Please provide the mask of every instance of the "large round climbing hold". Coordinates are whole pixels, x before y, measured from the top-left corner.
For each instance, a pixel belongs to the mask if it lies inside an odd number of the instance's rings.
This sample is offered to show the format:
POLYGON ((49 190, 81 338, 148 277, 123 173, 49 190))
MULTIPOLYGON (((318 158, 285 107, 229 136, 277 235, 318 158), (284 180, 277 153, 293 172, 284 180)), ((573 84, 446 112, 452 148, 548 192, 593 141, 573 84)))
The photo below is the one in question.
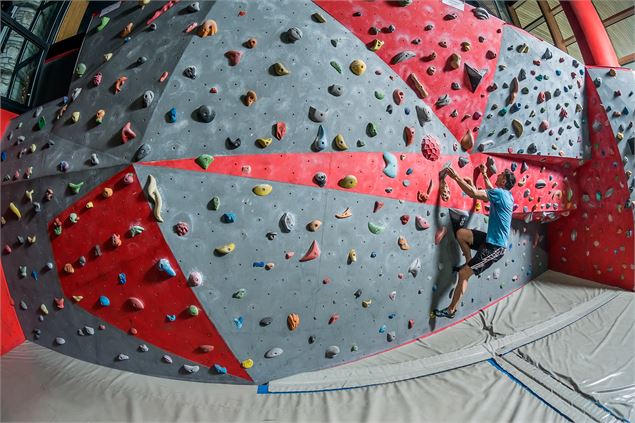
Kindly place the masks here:
POLYGON ((358 182, 356 177, 353 175, 346 175, 345 177, 339 180, 338 185, 343 188, 347 189, 351 189, 356 187, 358 182))
POLYGON ((206 123, 210 123, 215 117, 215 112, 210 106, 206 105, 201 105, 198 110, 198 116, 201 121, 206 123))
POLYGON ((422 144, 422 154, 427 160, 434 161, 438 160, 440 156, 440 152, 438 142, 434 137, 430 135, 426 135, 423 139, 422 144))
POLYGON ((252 188, 252 192, 256 195, 261 196, 265 196, 269 195, 272 191, 272 186, 268 184, 258 184, 252 188))
POLYGON ((139 310, 143 310, 145 307, 144 302, 140 299, 136 297, 130 297, 129 299, 128 297, 128 302, 133 310, 137 311, 139 310))
POLYGON ((365 71, 366 70, 366 66, 365 62, 359 59, 355 59, 357 60, 352 61, 349 67, 350 67, 351 72, 358 76, 362 75, 365 71))

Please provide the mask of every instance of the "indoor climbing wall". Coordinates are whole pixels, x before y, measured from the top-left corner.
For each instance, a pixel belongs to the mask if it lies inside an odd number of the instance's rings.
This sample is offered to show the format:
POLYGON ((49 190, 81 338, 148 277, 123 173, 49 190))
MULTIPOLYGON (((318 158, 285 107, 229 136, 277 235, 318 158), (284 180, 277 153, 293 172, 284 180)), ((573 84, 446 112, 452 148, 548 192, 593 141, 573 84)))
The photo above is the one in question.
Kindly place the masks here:
POLYGON ((457 10, 440 2, 321 2, 315 3, 179 2, 127 3, 91 23, 67 98, 47 104, 14 120, 3 138, 3 267, 27 338, 68 355, 115 368, 166 377, 215 382, 260 383, 296 373, 332 366, 384 351, 442 328, 454 321, 430 319, 430 310, 447 306, 455 285, 452 267, 462 262, 450 221, 450 209, 470 214, 468 225, 486 231, 488 205, 465 196, 452 181, 439 179, 439 172, 448 164, 483 188, 477 167, 484 163, 492 177, 508 168, 517 175, 513 229, 505 257, 472 282, 456 318, 465 317, 519 287, 548 268, 546 224, 577 209, 581 196, 576 174, 581 160, 589 151, 582 119, 584 70, 573 58, 548 50, 543 42, 512 29, 480 9, 457 10))
POLYGON ((635 275, 633 231, 635 222, 633 195, 634 182, 633 175, 633 145, 635 138, 633 127, 633 94, 635 87, 633 71, 626 69, 600 68, 587 68, 586 82, 587 90, 587 114, 591 159, 576 170, 580 191, 579 207, 568 218, 555 222, 549 229, 550 267, 556 270, 631 290, 635 289, 635 275))

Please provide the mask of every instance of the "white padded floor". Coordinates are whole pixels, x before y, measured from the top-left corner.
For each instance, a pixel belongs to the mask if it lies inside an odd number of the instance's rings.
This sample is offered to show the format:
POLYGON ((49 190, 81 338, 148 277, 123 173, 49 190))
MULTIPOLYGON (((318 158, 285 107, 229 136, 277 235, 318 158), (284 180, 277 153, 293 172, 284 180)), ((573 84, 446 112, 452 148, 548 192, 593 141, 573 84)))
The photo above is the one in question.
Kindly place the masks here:
MULTIPOLYGON (((632 294, 553 272, 546 272, 530 284, 477 315, 442 332, 386 353, 336 368, 303 374, 269 383, 269 393, 259 394, 256 387, 194 383, 137 375, 99 366, 73 359, 27 341, 3 357, 1 363, 1 421, 404 421, 467 422, 520 421, 525 422, 634 420, 635 414, 635 340, 634 336, 635 306, 632 294), (436 373, 444 366, 471 361, 475 363, 436 373), (289 391, 308 391, 321 389, 337 390, 300 393, 270 393, 289 391)), ((479 280, 469 288, 478 289, 479 280)))

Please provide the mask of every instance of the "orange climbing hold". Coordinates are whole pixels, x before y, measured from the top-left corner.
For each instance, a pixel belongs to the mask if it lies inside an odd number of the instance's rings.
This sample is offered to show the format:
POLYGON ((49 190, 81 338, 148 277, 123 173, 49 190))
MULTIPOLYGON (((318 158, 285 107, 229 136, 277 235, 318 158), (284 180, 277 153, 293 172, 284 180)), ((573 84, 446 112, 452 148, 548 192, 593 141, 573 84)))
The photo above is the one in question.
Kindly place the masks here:
POLYGON ((300 322, 300 317, 298 314, 292 313, 288 315, 287 320, 287 325, 290 331, 294 331, 299 326, 300 322))

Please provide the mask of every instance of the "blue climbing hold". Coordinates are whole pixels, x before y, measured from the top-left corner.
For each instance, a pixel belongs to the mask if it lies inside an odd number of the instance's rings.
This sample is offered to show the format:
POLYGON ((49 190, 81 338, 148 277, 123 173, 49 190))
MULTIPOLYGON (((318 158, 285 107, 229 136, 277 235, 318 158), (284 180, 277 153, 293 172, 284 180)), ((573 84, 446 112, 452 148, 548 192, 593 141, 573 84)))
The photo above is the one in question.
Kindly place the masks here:
POLYGON ((175 123, 177 119, 177 112, 175 108, 171 108, 168 113, 168 121, 171 123, 175 123))
POLYGON ((264 261, 260 261, 258 262, 254 262, 252 266, 255 267, 263 267, 265 266, 265 262, 264 261))
POLYGON ((215 370, 218 374, 227 374, 227 369, 224 367, 218 364, 214 364, 214 366, 213 366, 215 370))
POLYGON ((517 168, 518 164, 517 166, 517 163, 512 163, 510 167, 512 172, 515 172, 517 168))
POLYGON ((127 280, 126 277, 125 273, 120 273, 118 276, 119 283, 123 285, 124 284, 125 284, 127 280))
POLYGON ((233 319, 235 325, 237 329, 241 329, 243 325, 244 320, 243 316, 239 316, 239 317, 233 319))
POLYGON ((387 318, 392 319, 396 317, 396 313, 392 313, 387 316, 389 317, 387 318))
POLYGON ((371 258, 375 258, 377 256, 376 252, 371 252, 370 256, 371 258))
POLYGON ((324 129, 321 124, 318 129, 318 132, 312 146, 313 150, 317 152, 320 151, 324 150, 327 146, 327 141, 324 129))
POLYGON ((31 273, 32 278, 37 281, 38 279, 38 272, 34 270, 31 273))
POLYGON ((101 306, 106 307, 110 305, 110 301, 108 297, 102 295, 102 296, 99 297, 99 302, 101 306))
POLYGON ((404 113, 407 115, 411 114, 410 113, 410 111, 409 107, 405 107, 404 109, 404 113))
POLYGON ((408 168, 406 171, 406 175, 411 175, 413 173, 413 169, 412 168, 408 168))
POLYGON ((561 75, 561 72, 558 68, 555 72, 556 75, 559 76, 561 75))
POLYGON ((514 113, 521 109, 521 103, 517 103, 519 102, 515 103, 510 107, 510 113, 514 113))
POLYGON ((383 158, 385 162, 385 167, 383 171, 385 175, 391 178, 396 178, 397 168, 397 159, 394 154, 387 152, 383 152, 383 158))
POLYGON ((168 276, 172 277, 176 276, 176 272, 175 271, 170 264, 168 260, 169 259, 164 258, 160 260, 158 264, 158 269, 163 272, 164 272, 169 275, 168 276))
POLYGON ((228 213, 224 213, 221 217, 221 220, 225 223, 234 223, 236 220, 236 214, 232 212, 226 212, 228 213))
POLYGON ((5 161, 7 157, 7 156, 6 152, 3 151, 0 156, 1 161, 5 161))
POLYGON ((167 313, 166 318, 169 322, 174 322, 176 319, 176 315, 174 314, 168 314, 167 313))
POLYGON ((387 329, 386 325, 382 325, 379 329, 379 333, 385 333, 387 329))

